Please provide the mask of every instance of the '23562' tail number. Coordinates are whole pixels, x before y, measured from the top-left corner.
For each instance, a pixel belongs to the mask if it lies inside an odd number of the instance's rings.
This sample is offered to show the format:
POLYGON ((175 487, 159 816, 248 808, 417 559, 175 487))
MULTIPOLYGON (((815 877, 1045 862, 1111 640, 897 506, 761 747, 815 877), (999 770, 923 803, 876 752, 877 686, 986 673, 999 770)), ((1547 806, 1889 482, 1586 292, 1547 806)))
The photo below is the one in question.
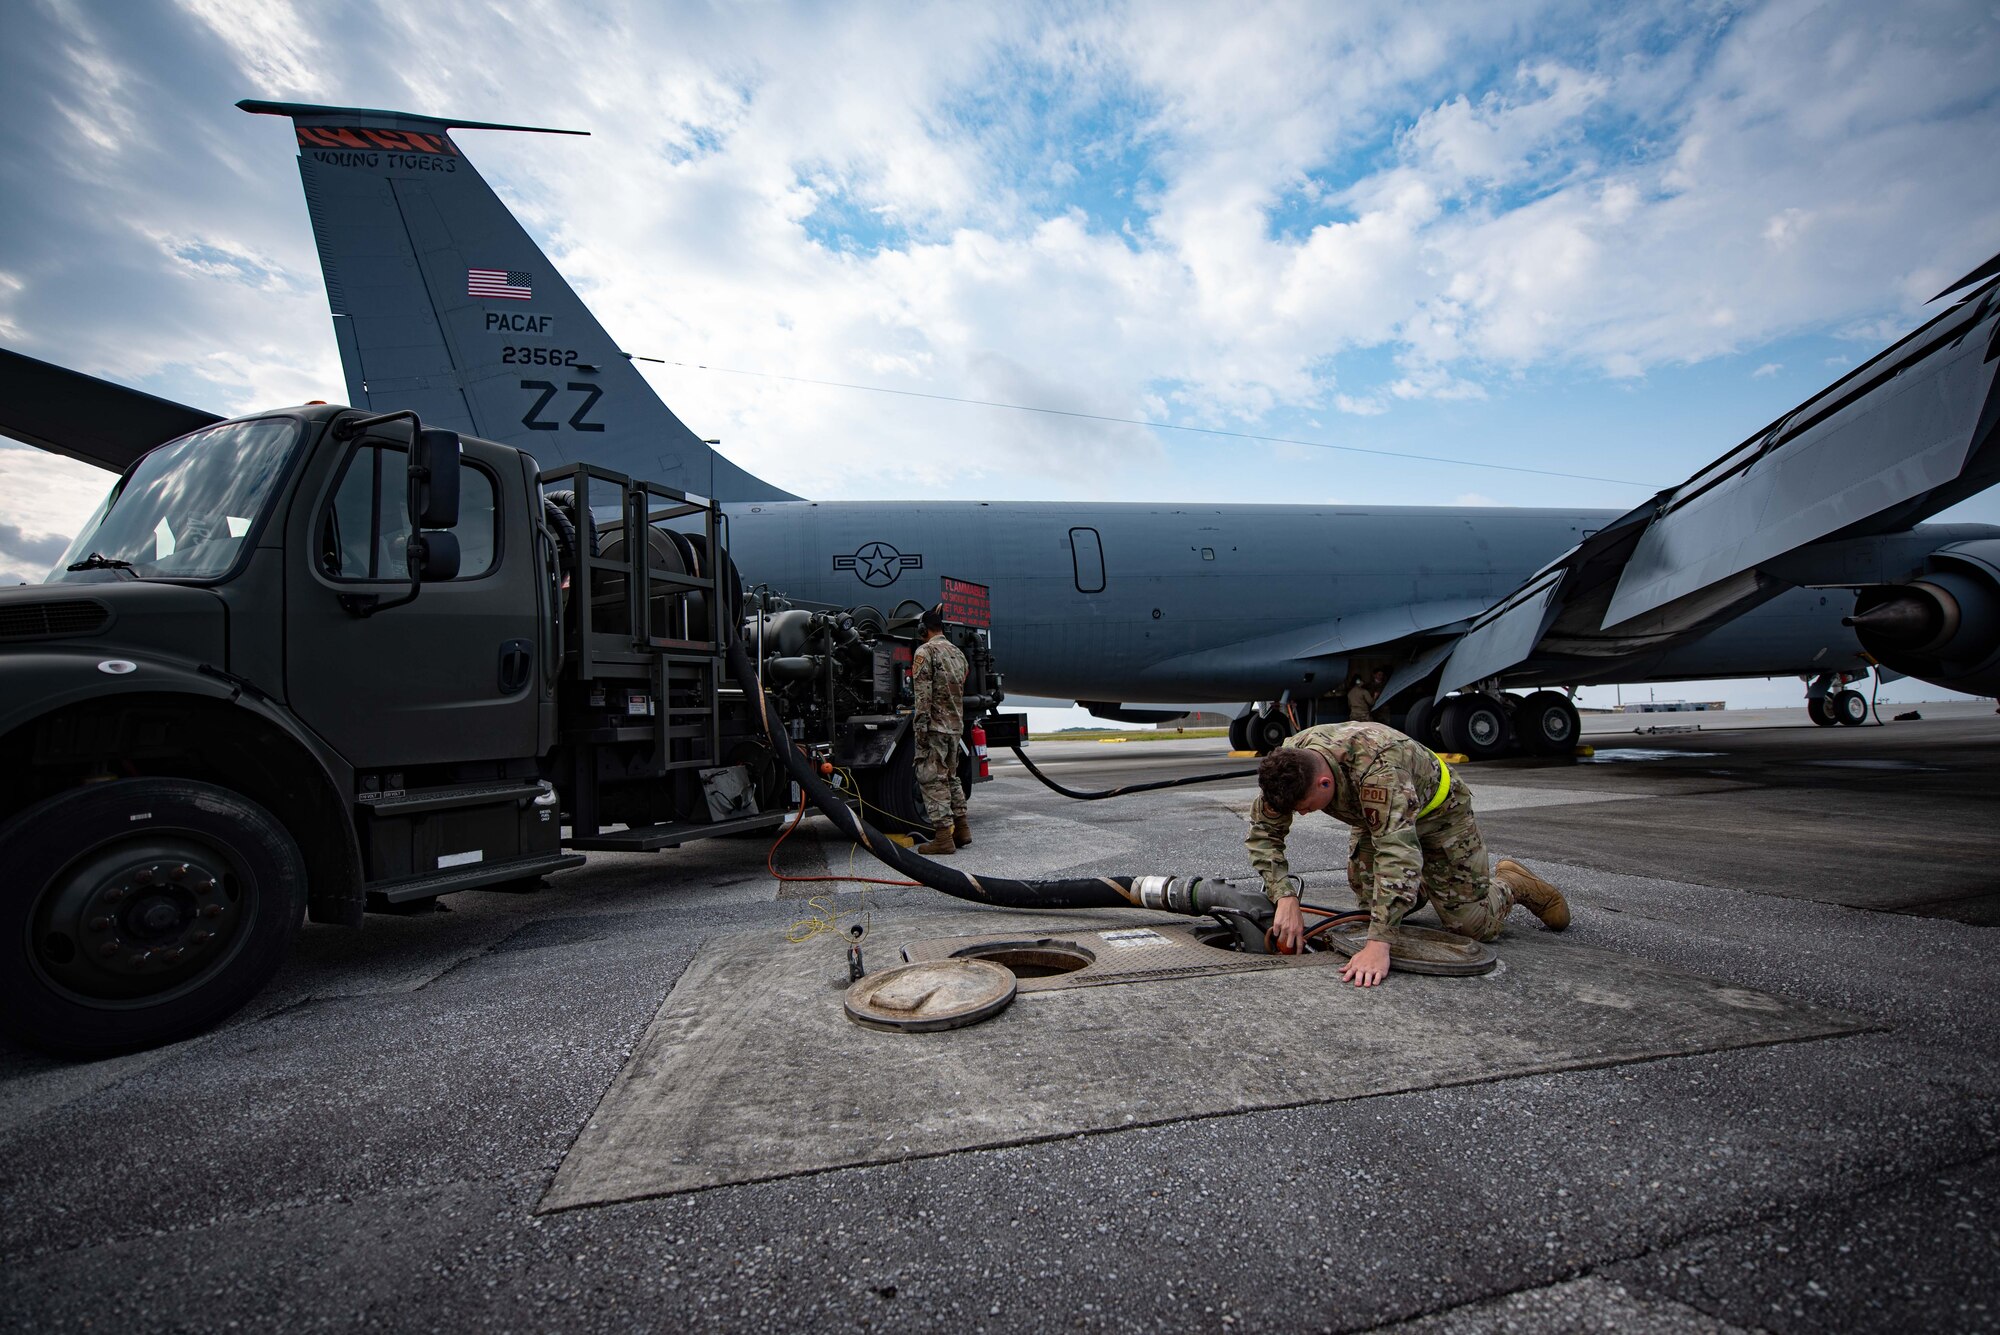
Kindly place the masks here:
POLYGON ((502 349, 502 364, 561 366, 574 366, 579 364, 579 354, 577 350, 522 346, 509 346, 502 349))

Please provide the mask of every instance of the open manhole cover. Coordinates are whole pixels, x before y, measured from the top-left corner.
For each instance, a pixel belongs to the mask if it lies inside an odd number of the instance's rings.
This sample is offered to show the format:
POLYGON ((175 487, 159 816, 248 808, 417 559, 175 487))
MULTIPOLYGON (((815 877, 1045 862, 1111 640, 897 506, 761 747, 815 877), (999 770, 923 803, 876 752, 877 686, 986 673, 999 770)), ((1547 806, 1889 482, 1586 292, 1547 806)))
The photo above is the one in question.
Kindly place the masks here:
POLYGON ((1050 938, 987 942, 966 946, 952 952, 952 958, 989 960, 1006 968, 1018 979, 1046 978, 1074 972, 1087 967, 1097 960, 1095 952, 1073 941, 1050 938))
POLYGON ((1006 966, 986 960, 962 958, 909 964, 862 977, 846 990, 844 1007, 847 1018, 860 1026, 884 1030, 920 1032, 953 1029, 977 1023, 1004 1009, 1016 997, 1016 976, 1006 966))
POLYGON ((1005 967, 1017 978, 1019 993, 1032 994, 1106 985, 1342 962, 1346 956, 1330 950, 1303 956, 1262 955, 1228 948, 1230 934, 1227 928, 1163 923, 1157 926, 1128 926, 1059 937, 1024 937, 1018 934, 921 940, 902 947, 903 958, 911 963, 955 961, 988 963, 1005 967))
MULTIPOLYGON (((1400 926, 1390 941, 1391 969, 1411 973, 1444 976, 1468 976, 1489 973, 1498 966, 1498 957, 1485 944, 1438 929, 1415 926, 1400 926)), ((1317 934, 1343 956, 1352 956, 1365 944, 1369 923, 1364 920, 1335 924, 1317 934)))

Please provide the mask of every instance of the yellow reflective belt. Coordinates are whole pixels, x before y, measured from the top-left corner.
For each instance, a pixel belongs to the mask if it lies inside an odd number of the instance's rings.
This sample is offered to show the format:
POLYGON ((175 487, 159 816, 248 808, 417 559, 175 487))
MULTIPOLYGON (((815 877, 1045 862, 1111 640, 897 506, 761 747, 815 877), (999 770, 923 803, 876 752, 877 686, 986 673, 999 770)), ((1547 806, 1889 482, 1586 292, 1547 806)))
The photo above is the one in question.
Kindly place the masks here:
POLYGON ((1419 820, 1432 813, 1446 801, 1451 780, 1451 775, 1448 767, 1444 761, 1433 753, 1438 762, 1441 776, 1436 792, 1429 802, 1417 814, 1415 819, 1419 820))

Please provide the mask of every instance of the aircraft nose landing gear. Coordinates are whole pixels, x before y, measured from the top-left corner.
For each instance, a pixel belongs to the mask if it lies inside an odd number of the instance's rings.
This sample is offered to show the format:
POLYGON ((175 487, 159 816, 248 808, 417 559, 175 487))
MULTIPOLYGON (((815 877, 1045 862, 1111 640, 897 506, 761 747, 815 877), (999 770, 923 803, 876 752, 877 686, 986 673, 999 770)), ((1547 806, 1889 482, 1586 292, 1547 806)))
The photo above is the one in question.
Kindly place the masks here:
POLYGON ((1811 683, 1808 689, 1807 710, 1809 718, 1817 726, 1862 726, 1868 722, 1871 708, 1867 697, 1849 685, 1851 678, 1843 674, 1829 674, 1811 683))

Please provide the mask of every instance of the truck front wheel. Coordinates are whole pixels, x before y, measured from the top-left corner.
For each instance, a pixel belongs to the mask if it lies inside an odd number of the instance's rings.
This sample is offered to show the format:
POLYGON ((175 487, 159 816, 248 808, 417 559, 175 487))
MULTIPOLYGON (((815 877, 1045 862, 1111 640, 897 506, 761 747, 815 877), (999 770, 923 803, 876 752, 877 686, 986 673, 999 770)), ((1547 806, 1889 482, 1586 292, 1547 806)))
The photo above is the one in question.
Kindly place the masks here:
POLYGON ((171 778, 143 778, 94 784, 65 791, 17 814, 0 828, 0 1016, 11 1035, 45 1050, 88 1057, 191 1036, 238 1009, 274 975, 303 916, 307 877, 296 842, 270 812, 233 791, 210 784, 171 778))

